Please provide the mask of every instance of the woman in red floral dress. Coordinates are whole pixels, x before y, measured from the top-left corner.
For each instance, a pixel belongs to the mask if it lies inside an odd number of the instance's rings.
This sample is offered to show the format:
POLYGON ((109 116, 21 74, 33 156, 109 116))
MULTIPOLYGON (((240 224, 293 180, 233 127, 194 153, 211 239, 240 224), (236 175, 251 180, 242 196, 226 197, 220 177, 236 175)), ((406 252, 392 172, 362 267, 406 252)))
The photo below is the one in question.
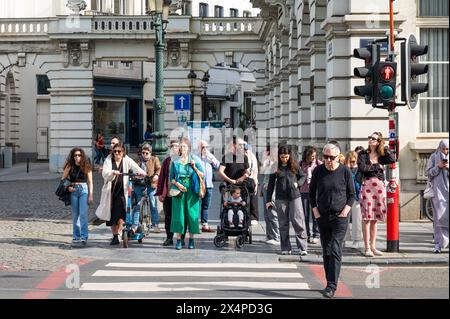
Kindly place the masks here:
POLYGON ((386 193, 384 169, 384 165, 394 163, 395 159, 393 155, 385 145, 381 132, 375 132, 369 136, 369 142, 367 150, 361 151, 358 156, 358 169, 364 176, 360 194, 361 211, 363 222, 363 233, 365 248, 365 256, 370 257, 383 255, 382 252, 376 249, 377 221, 385 222, 387 210, 386 205, 386 193))

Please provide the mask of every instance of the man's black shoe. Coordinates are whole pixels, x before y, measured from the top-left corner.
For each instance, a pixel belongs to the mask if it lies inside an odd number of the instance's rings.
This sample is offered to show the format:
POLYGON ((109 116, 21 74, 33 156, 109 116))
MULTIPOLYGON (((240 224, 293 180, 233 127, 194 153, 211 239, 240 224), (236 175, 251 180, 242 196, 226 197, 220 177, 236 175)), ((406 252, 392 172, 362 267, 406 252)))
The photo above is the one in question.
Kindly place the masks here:
POLYGON ((163 242, 162 246, 172 246, 173 244, 173 239, 167 238, 169 239, 167 239, 163 242))
POLYGON ((322 293, 324 297, 329 298, 333 298, 335 293, 335 292, 332 288, 328 287, 324 289, 323 293, 322 293))

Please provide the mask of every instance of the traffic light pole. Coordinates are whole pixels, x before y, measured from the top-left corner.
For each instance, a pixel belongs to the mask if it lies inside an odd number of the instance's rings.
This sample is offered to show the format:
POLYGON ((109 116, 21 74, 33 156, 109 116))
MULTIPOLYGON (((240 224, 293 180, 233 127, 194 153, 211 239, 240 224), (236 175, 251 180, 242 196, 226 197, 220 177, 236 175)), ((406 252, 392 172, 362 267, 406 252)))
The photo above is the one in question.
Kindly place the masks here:
MULTIPOLYGON (((389 109, 389 147, 390 151, 394 152, 396 161, 388 167, 389 173, 388 172, 389 180, 387 191, 387 252, 399 252, 399 186, 397 182, 398 170, 396 163, 398 160, 399 155, 398 128, 398 113, 396 109, 396 102, 394 101, 389 109)), ((389 0, 390 4, 390 28, 388 60, 395 63, 394 40, 395 42, 394 33, 394 25, 393 4, 394 0, 389 0)))

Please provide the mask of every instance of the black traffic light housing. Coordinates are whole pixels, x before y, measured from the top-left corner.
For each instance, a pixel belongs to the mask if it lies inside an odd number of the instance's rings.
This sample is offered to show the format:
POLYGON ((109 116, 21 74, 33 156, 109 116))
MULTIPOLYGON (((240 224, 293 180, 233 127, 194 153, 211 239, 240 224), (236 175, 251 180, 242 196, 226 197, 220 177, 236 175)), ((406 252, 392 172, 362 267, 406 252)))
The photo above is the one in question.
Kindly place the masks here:
POLYGON ((376 104, 377 99, 375 87, 374 68, 379 61, 380 57, 380 46, 377 44, 371 44, 366 47, 354 49, 353 54, 354 58, 363 59, 365 63, 364 67, 354 68, 354 75, 361 78, 365 79, 365 85, 355 86, 354 91, 355 95, 361 96, 365 98, 365 104, 376 104))
POLYGON ((409 105, 412 109, 416 106, 418 99, 418 94, 420 94, 428 91, 428 83, 419 83, 417 77, 419 75, 428 73, 428 65, 426 64, 418 63, 417 57, 427 54, 428 50, 428 45, 419 45, 416 40, 415 36, 411 34, 406 41, 406 43, 401 43, 401 99, 409 105))

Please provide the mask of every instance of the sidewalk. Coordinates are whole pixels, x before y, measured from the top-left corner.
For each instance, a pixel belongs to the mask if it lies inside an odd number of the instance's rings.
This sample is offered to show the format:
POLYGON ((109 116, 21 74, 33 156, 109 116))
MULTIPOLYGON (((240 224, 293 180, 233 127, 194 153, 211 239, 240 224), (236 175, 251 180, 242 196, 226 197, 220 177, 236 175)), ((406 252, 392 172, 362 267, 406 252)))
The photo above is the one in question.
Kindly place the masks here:
MULTIPOLYGON (((447 247, 441 254, 433 254, 433 227, 430 221, 400 222, 400 251, 396 253, 386 253, 386 223, 380 223, 378 228, 377 248, 384 252, 384 256, 370 258, 363 256, 363 246, 358 249, 351 248, 352 242, 346 242, 346 246, 343 250, 343 265, 366 265, 373 264, 394 265, 398 264, 409 265, 441 264, 449 265, 449 251, 447 247)), ((253 250, 257 254, 274 254, 280 262, 298 262, 322 264, 322 252, 320 244, 309 244, 307 256, 303 257, 296 255, 284 256, 280 255, 279 247, 265 244, 265 223, 261 220, 258 225, 253 227, 254 244, 245 246, 240 250, 244 253, 253 250)), ((30 172, 26 173, 26 163, 15 164, 12 169, 0 169, 0 182, 13 181, 54 180, 60 178, 60 174, 48 173, 48 163, 30 163, 30 172)), ((110 234, 104 226, 91 226, 94 234, 99 232, 101 241, 106 240, 110 234)), ((214 249, 212 242, 215 233, 205 233, 201 235, 208 244, 208 249, 214 249)), ((218 211, 219 199, 217 195, 212 201, 211 214, 218 211)), ((211 215, 210 225, 215 228, 219 221, 211 215)), ((291 227, 291 243, 295 246, 294 233, 291 227)), ((260 219, 263 218, 262 202, 260 200, 260 219)), ((101 179, 97 178, 98 187, 101 187, 101 179)), ((162 241, 164 236, 162 232, 158 241, 162 241)), ((162 220, 159 227, 164 228, 162 220)))
POLYGON ((19 163, 12 166, 12 168, 0 168, 0 182, 14 181, 29 180, 53 180, 61 177, 61 174, 49 172, 49 162, 29 162, 29 171, 27 174, 27 163, 19 163))

